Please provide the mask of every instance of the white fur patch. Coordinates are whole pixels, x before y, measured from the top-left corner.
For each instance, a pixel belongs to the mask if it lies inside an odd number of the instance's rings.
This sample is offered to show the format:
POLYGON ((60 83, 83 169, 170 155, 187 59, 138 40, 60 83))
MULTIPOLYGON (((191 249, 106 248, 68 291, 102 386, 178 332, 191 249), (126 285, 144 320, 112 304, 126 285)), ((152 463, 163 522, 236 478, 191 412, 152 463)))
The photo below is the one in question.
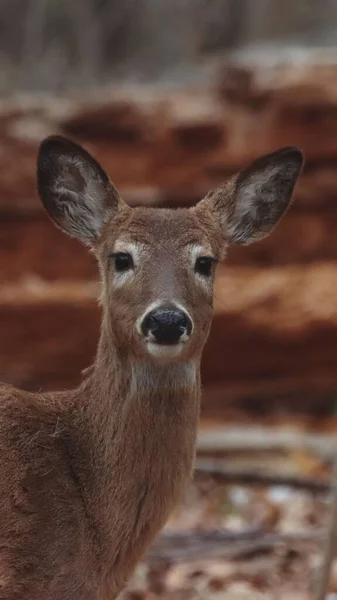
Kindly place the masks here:
POLYGON ((183 351, 184 342, 180 342, 176 344, 172 345, 167 345, 159 344, 155 342, 151 341, 147 341, 146 346, 149 353, 154 356, 161 358, 173 358, 179 355, 183 351))
MULTIPOLYGON (((210 248, 195 244, 189 246, 190 251, 191 265, 191 269, 195 270, 196 260, 203 256, 213 256, 212 249, 210 248)), ((199 273, 195 272, 195 276, 198 282, 205 286, 209 286, 209 280, 201 275, 199 273)))
MULTIPOLYGON (((126 253, 132 256, 133 263, 135 268, 139 265, 142 248, 142 244, 131 242, 125 242, 121 241, 117 241, 113 251, 115 253, 126 253)), ((134 276, 134 269, 127 269, 129 270, 119 272, 115 272, 114 284, 120 286, 124 284, 134 276)))
POLYGON ((191 259, 191 264, 193 268, 194 269, 197 258, 204 256, 211 256, 212 254, 212 249, 196 244, 194 244, 189 246, 190 255, 191 259))
POLYGON ((197 361, 193 360, 192 361, 173 364, 139 363, 134 364, 132 371, 132 386, 135 393, 152 391, 175 390, 189 389, 195 385, 197 381, 198 365, 197 361))
POLYGON ((118 239, 114 248, 114 253, 127 253, 131 255, 133 259, 135 266, 139 264, 140 255, 143 248, 143 244, 139 243, 123 241, 118 239))

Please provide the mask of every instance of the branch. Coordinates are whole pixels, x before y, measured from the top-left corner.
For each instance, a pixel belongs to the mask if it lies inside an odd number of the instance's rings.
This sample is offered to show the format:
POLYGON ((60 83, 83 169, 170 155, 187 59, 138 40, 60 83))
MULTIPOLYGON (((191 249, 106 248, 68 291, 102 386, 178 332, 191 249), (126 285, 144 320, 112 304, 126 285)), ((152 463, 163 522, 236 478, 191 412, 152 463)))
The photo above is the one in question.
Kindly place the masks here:
POLYGON ((330 490, 330 485, 328 481, 322 480, 316 478, 289 474, 290 475, 268 473, 258 470, 229 466, 218 460, 198 459, 195 466, 195 476, 209 476, 221 483, 237 483, 249 485, 264 485, 268 486, 275 485, 287 486, 299 489, 303 489, 320 493, 330 490))
POLYGON ((325 460, 333 460, 336 453, 336 435, 322 435, 298 431, 299 430, 292 431, 280 429, 276 427, 252 425, 238 426, 229 425, 227 426, 214 426, 208 429, 206 428, 201 429, 198 436, 197 449, 199 454, 232 453, 241 452, 239 453, 265 452, 269 453, 276 452, 305 451, 313 454, 325 460))
POLYGON ((282 546, 296 546, 303 544, 319 543, 322 538, 322 531, 300 532, 294 535, 275 532, 271 533, 261 529, 251 529, 239 532, 224 531, 209 531, 181 533, 175 532, 164 532, 159 539, 151 548, 148 555, 151 564, 164 562, 173 563, 183 560, 187 561, 196 559, 225 558, 229 560, 251 558, 258 554, 270 553, 276 548, 282 546))

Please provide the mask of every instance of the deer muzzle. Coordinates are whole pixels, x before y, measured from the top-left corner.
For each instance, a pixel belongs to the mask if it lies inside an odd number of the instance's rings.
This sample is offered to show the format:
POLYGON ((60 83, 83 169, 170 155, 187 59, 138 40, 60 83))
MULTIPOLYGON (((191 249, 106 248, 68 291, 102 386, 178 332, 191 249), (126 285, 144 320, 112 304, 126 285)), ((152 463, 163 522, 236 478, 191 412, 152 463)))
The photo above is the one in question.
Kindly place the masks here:
POLYGON ((173 345, 187 342, 191 335, 193 328, 192 320, 188 313, 182 307, 172 304, 160 304, 146 312, 140 323, 140 330, 145 339, 150 342, 162 345, 173 345))

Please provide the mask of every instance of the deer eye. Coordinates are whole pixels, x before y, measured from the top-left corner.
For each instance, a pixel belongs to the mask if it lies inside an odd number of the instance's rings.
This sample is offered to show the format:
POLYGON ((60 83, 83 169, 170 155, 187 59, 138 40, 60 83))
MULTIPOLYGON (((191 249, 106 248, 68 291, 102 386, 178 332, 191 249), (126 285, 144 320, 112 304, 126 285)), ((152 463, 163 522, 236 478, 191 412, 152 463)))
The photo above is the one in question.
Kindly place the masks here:
POLYGON ((196 259, 195 266, 195 272, 206 277, 210 276, 212 274, 213 266, 213 265, 216 261, 216 259, 212 257, 205 256, 201 256, 196 259))
POLYGON ((115 264, 115 269, 117 272, 121 272, 129 270, 133 268, 134 266, 133 259, 130 253, 118 252, 111 255, 114 260, 115 264))

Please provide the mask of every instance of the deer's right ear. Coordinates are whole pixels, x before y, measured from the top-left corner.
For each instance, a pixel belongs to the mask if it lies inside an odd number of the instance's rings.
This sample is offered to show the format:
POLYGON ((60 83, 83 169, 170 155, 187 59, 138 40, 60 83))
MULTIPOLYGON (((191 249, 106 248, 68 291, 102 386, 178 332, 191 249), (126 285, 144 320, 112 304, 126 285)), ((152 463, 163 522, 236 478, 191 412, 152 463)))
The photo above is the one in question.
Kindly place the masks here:
POLYGON ((247 244, 263 238, 268 235, 285 212, 290 204, 293 191, 303 165, 303 154, 297 147, 286 147, 275 152, 262 156, 229 180, 226 184, 209 193, 196 207, 197 211, 207 209, 212 213, 219 225, 226 241, 230 243, 247 244))
POLYGON ((85 244, 92 245, 99 236, 103 225, 119 211, 125 205, 103 169, 95 159, 79 145, 65 138, 58 136, 52 136, 45 139, 41 144, 39 151, 37 169, 38 190, 43 204, 48 214, 57 225, 71 236, 77 238, 85 244))

